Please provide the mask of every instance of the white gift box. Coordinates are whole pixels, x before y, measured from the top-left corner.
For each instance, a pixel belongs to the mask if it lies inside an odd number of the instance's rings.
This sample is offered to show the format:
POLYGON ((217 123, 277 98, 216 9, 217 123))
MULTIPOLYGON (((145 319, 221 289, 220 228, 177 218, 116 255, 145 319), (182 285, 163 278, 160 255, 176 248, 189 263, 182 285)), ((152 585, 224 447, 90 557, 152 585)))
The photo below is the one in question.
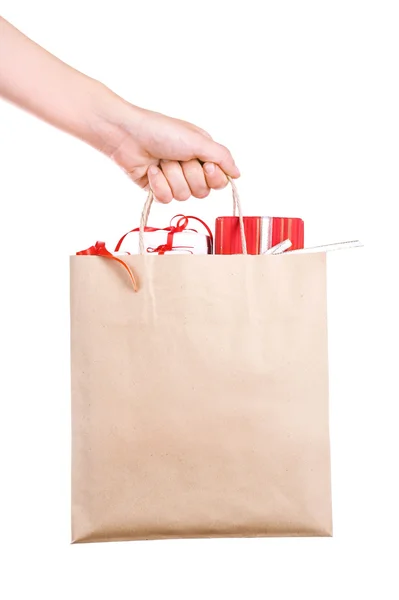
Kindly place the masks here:
MULTIPOLYGON (((203 255, 212 253, 212 242, 210 236, 187 229, 183 231, 173 233, 173 238, 170 232, 163 230, 158 230, 144 233, 144 248, 147 253, 162 254, 199 254, 203 255), (168 242, 172 237, 172 247, 167 246, 168 242)), ((139 254, 139 232, 135 231, 126 235, 117 254, 139 254)))

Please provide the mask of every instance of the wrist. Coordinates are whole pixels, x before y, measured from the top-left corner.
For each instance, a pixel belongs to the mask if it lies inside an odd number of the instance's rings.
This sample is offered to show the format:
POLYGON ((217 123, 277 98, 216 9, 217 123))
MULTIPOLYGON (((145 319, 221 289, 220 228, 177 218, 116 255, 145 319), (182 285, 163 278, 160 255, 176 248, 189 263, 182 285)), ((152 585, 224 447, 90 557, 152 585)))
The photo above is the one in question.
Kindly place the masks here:
POLYGON ((80 83, 78 99, 74 105, 73 113, 66 115, 65 129, 67 129, 75 136, 81 139, 92 146, 99 148, 101 145, 101 140, 108 112, 109 112, 114 101, 113 94, 105 85, 98 81, 84 76, 84 81, 80 83))
POLYGON ((87 94, 88 102, 86 106, 87 110, 85 117, 79 120, 82 126, 80 130, 75 132, 76 135, 92 146, 109 156, 112 156, 114 151, 119 147, 123 140, 128 135, 135 137, 135 131, 139 124, 141 117, 141 109, 127 102, 103 84, 93 80, 90 85, 90 89, 87 94))

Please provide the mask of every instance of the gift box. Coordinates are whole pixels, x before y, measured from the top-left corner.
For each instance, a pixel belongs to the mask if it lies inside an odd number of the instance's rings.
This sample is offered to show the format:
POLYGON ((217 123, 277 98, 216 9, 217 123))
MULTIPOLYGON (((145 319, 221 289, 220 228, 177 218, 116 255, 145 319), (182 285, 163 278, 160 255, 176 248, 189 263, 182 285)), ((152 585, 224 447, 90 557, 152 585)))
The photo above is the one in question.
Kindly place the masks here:
POLYGON ((161 255, 166 254, 213 254, 213 235, 207 224, 202 220, 192 216, 177 215, 171 221, 170 225, 164 229, 145 226, 143 230, 143 236, 144 248, 140 250, 140 227, 135 228, 123 235, 112 252, 107 249, 105 242, 98 241, 92 246, 75 254, 79 256, 95 256, 112 259, 118 263, 127 271, 134 289, 138 291, 138 283, 132 270, 125 260, 121 257, 133 254, 149 253, 161 255), (201 233, 188 226, 192 221, 200 222, 207 234, 201 233))
MULTIPOLYGON (((212 254, 213 250, 213 235, 206 223, 195 217, 178 215, 173 218, 169 227, 163 228, 145 227, 144 232, 144 248, 146 253, 159 254, 212 254), (206 234, 199 232, 192 227, 197 220, 206 230, 206 234)), ((139 228, 135 228, 123 236, 119 241, 114 251, 119 254, 139 254, 139 228)))
MULTIPOLYGON (((161 254, 208 254, 212 253, 212 248, 209 236, 200 233, 189 231, 178 232, 173 235, 172 241, 167 231, 159 230, 154 231, 144 231, 144 245, 146 253, 161 254)), ((130 232, 123 243, 123 254, 139 254, 139 232, 130 232)))
MULTIPOLYGON (((301 218, 263 217, 250 216, 243 218, 247 244, 247 250, 249 254, 262 254, 274 246, 288 239, 292 242, 290 250, 296 250, 304 248, 304 223, 301 218)), ((215 235, 215 254, 238 254, 242 252, 241 238, 238 217, 229 216, 216 218, 215 235)))

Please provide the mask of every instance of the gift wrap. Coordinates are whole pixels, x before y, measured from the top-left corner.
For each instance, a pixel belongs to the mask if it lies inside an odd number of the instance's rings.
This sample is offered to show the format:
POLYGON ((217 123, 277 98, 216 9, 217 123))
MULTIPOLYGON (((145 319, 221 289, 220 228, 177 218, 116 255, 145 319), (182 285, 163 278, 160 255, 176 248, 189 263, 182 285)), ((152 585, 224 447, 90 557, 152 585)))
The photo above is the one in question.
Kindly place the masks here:
MULTIPOLYGON (((155 231, 146 231, 144 234, 144 245, 146 253, 161 254, 193 254, 204 255, 212 253, 212 245, 210 236, 190 230, 186 230, 173 233, 173 238, 167 230, 157 230, 155 231)), ((139 254, 139 231, 133 231, 126 236, 120 251, 123 253, 135 254, 139 254)))
MULTIPOLYGON (((274 246, 288 239, 291 241, 290 251, 304 248, 304 223, 302 219, 298 218, 266 217, 249 216, 243 218, 247 244, 247 249, 249 254, 262 254, 274 246)), ((215 254, 225 254, 229 255, 242 253, 242 249, 238 217, 229 216, 216 218, 215 245, 215 254)))

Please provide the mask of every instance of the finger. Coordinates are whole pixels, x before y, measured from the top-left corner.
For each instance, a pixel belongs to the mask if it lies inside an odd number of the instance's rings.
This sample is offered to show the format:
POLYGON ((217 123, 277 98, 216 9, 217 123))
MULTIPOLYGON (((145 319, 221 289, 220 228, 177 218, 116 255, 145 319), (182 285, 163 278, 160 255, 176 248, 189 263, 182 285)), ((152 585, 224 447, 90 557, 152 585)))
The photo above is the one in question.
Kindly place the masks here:
POLYGON ((148 187, 149 182, 148 178, 148 174, 146 173, 144 176, 134 181, 134 183, 144 190, 148 190, 149 185, 148 187))
POLYGON ((150 186, 157 200, 163 203, 168 203, 172 201, 173 195, 170 187, 167 180, 162 172, 159 168, 153 165, 148 168, 148 178, 150 186))
POLYGON ((184 201, 190 198, 191 192, 188 184, 183 173, 182 167, 178 161, 173 161, 161 160, 161 166, 163 174, 167 181, 171 190, 171 192, 174 198, 179 201, 184 201))
POLYGON ((212 137, 208 132, 201 128, 196 126, 196 130, 200 132, 200 133, 206 137, 211 140, 213 139, 212 137))
POLYGON ((210 190, 207 183, 203 169, 201 165, 198 160, 195 159, 180 163, 181 164, 184 176, 191 191, 191 195, 197 198, 204 198, 209 195, 210 190))
POLYGON ((223 189, 228 184, 228 180, 224 172, 217 166, 213 163, 205 163, 203 166, 203 170, 205 174, 206 181, 209 188, 216 189, 223 189))
POLYGON ((223 172, 233 178, 239 178, 240 173, 229 150, 225 147, 201 135, 202 140, 198 147, 197 158, 204 162, 212 162, 219 166, 223 172))

